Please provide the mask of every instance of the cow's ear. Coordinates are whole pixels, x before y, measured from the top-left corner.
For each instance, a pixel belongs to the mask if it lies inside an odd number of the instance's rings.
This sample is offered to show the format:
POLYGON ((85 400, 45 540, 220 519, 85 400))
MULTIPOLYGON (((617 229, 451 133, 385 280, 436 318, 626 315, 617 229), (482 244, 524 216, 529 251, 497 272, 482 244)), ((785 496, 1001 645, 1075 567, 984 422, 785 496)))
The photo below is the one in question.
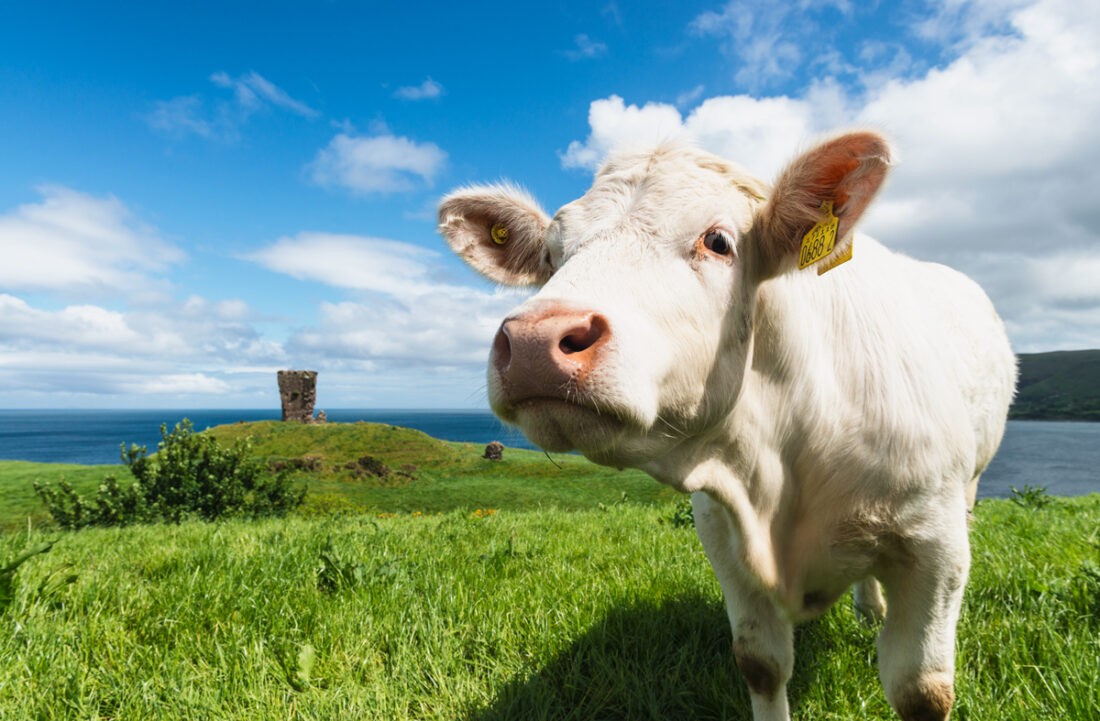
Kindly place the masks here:
POLYGON ((882 136, 872 132, 852 132, 823 142, 792 161, 780 175, 767 202, 761 209, 755 226, 761 275, 768 278, 790 269, 812 265, 827 268, 838 263, 851 247, 853 229, 884 181, 891 159, 891 147, 882 136))
POLYGON ((549 278, 550 269, 544 260, 544 237, 551 220, 530 195, 512 185, 470 186, 443 197, 439 207, 439 231, 454 251, 476 270, 492 280, 507 285, 540 285, 549 278))

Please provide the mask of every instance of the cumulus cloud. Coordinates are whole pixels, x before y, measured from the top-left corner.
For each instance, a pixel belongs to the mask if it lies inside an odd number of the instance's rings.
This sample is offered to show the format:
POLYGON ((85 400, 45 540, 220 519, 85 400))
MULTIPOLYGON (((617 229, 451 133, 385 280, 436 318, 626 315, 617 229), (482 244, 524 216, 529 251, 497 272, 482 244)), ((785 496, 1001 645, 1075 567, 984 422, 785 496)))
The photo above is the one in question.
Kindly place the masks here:
POLYGON ((282 344, 262 338, 245 318, 250 314, 242 300, 209 301, 194 295, 183 303, 124 310, 118 310, 90 304, 75 304, 56 309, 40 308, 17 296, 0 292, 0 387, 18 390, 20 399, 33 399, 38 395, 77 394, 81 398, 108 399, 113 396, 215 394, 269 392, 274 371, 287 360, 282 344))
POLYGON ((178 248, 162 239, 156 229, 143 222, 119 200, 112 196, 98 197, 60 186, 43 186, 38 189, 42 201, 21 206, 0 215, 0 241, 4 249, 4 262, 0 264, 0 290, 19 291, 52 291, 68 295, 121 295, 150 290, 154 284, 153 277, 184 258, 178 248))
POLYGON ((404 86, 397 89, 394 93, 394 97, 401 99, 414 101, 436 99, 442 96, 444 90, 441 84, 428 77, 420 85, 414 86, 404 86))
MULTIPOLYGON (((820 129, 819 115, 809 102, 784 97, 759 99, 745 95, 708 98, 685 118, 675 106, 662 103, 647 103, 641 107, 626 104, 622 98, 614 95, 591 103, 589 114, 590 133, 586 141, 572 141, 562 156, 563 167, 596 169, 609 152, 615 149, 643 146, 678 138, 697 143, 718 154, 735 159, 747 168, 766 177, 773 173, 798 144, 820 129)), ((819 93, 824 97, 828 92, 823 88, 819 93)), ((833 101, 823 97, 822 103, 833 101)))
POLYGON ((181 302, 171 300, 167 272, 184 257, 181 251, 161 238, 158 230, 138 219, 119 198, 92 196, 59 186, 40 187, 42 201, 20 206, 0 215, 0 245, 4 250, 4 262, 0 263, 0 386, 21 394, 8 402, 31 402, 39 395, 80 394, 84 397, 105 397, 126 394, 169 394, 216 393, 226 389, 217 375, 243 365, 274 367, 286 356, 280 344, 263 338, 251 324, 251 312, 244 300, 233 298, 210 300, 194 295, 181 302))
POLYGON ((562 156, 563 167, 595 169, 611 149, 656 143, 682 133, 683 118, 674 106, 660 103, 648 103, 643 107, 625 104, 621 97, 612 94, 609 98, 592 102, 589 111, 590 134, 587 141, 572 141, 562 156))
POLYGON ((164 134, 179 138, 194 135, 205 139, 232 142, 239 138, 242 129, 255 114, 275 108, 308 119, 318 118, 319 112, 307 104, 292 97, 284 90, 253 70, 235 78, 224 71, 212 73, 209 80, 215 87, 231 91, 231 98, 207 100, 202 94, 194 94, 156 101, 144 118, 149 127, 164 134))
POLYGON ((172 363, 227 361, 236 364, 246 360, 275 361, 283 354, 278 344, 263 340, 250 324, 236 316, 241 301, 211 302, 193 296, 182 304, 127 310, 116 310, 90 304, 68 305, 56 310, 32 306, 24 298, 0 292, 0 348, 40 351, 61 347, 67 353, 117 353, 120 359, 164 359, 172 363))
MULTIPOLYGON (((917 76, 865 84, 859 93, 848 92, 826 78, 797 96, 756 98, 746 95, 709 98, 686 115, 665 104, 630 105, 614 95, 590 105, 588 138, 570 143, 562 157, 562 166, 594 169, 611 148, 680 135, 733 160, 770 179, 790 156, 816 136, 837 126, 853 125, 881 129, 894 138, 901 155, 885 191, 868 216, 864 228, 892 246, 918 256, 946 262, 976 277, 990 292, 1006 318, 1018 351, 1096 345, 1100 328, 1099 270, 1093 259, 1100 244, 1100 210, 1093 191, 1100 183, 1100 94, 1095 93, 1095 77, 1100 68, 1100 5, 1044 0, 1026 5, 1005 0, 1000 18, 983 10, 968 21, 979 33, 969 38, 956 58, 917 76)), ((720 14, 695 21, 696 32, 730 31, 736 21, 734 1, 720 14)))
POLYGON ((308 168, 312 181, 324 187, 342 187, 360 195, 413 190, 420 183, 430 185, 447 161, 447 154, 432 142, 419 143, 408 138, 385 133, 363 137, 340 132, 320 151, 308 168))

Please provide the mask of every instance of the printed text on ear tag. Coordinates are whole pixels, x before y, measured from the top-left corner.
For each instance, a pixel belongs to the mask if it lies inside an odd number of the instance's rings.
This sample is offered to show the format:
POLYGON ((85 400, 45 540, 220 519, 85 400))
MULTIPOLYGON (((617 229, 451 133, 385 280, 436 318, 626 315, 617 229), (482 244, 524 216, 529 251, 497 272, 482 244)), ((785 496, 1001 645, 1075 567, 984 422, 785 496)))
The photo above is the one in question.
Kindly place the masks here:
POLYGON ((799 268, 803 269, 829 255, 835 246, 838 223, 838 219, 833 213, 833 201, 824 201, 820 207, 826 217, 811 228, 804 237, 802 241, 799 259, 799 268))
POLYGON ((493 242, 498 245, 503 245, 508 241, 509 235, 509 230, 505 225, 498 223, 492 226, 490 230, 490 235, 493 242))

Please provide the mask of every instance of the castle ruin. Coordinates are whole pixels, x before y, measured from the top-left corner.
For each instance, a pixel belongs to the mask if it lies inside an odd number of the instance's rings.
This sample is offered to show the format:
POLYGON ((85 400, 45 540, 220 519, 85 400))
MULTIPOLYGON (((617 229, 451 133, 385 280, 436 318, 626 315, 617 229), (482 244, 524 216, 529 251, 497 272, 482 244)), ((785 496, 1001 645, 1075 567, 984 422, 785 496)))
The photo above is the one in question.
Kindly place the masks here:
POLYGON ((277 375, 282 407, 282 421, 288 421, 306 423, 312 423, 314 407, 316 399, 316 384, 317 372, 312 370, 279 370, 277 375))

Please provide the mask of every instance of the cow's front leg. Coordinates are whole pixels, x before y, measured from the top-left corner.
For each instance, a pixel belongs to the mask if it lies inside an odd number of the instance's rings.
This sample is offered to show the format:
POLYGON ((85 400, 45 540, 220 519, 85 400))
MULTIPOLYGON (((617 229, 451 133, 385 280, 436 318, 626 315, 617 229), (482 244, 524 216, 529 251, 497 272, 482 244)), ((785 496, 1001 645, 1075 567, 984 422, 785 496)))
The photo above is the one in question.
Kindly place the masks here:
POLYGON ((754 721, 790 721, 786 688, 793 667, 793 637, 792 626, 772 600, 758 590, 748 580, 739 559, 739 531, 728 511, 704 492, 692 494, 693 510, 697 532, 722 589, 733 637, 733 649, 737 665, 749 689, 754 721))
POLYGON ((889 567, 882 578, 888 601, 885 623, 879 638, 879 657, 880 675, 888 700, 903 721, 943 721, 948 718, 954 699, 955 636, 969 565, 969 547, 964 520, 960 518, 957 529, 939 530, 939 537, 907 545, 907 554, 889 567))

